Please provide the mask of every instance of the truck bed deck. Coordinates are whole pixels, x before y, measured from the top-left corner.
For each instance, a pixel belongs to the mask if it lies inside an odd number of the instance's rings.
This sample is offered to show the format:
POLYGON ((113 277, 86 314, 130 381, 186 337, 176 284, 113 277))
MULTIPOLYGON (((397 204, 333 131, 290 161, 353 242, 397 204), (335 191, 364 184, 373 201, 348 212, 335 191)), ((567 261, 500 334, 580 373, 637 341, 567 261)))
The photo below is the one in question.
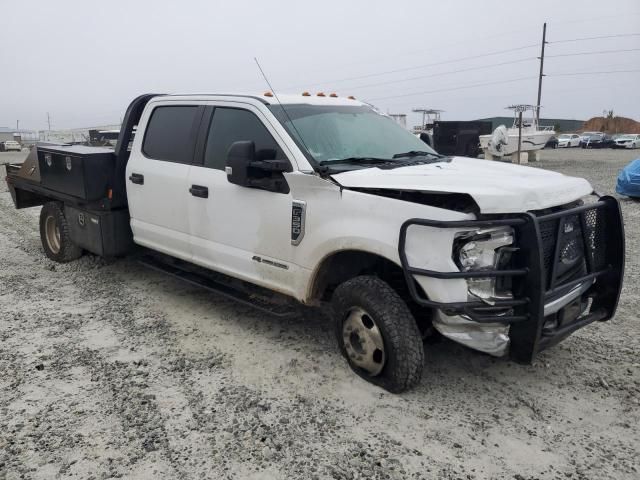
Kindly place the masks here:
POLYGON ((105 210, 111 209, 111 203, 116 157, 112 148, 92 147, 76 145, 48 146, 35 146, 22 164, 15 163, 6 165, 7 182, 17 207, 22 208, 34 205, 37 196, 63 201, 76 205, 105 210))

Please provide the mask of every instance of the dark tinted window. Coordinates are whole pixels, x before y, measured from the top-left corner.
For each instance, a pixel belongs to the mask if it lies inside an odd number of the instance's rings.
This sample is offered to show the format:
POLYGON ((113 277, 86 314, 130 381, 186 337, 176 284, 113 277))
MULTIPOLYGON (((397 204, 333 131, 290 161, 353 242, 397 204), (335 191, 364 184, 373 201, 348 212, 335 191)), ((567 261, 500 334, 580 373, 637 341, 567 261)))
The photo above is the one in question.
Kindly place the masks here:
POLYGON ((224 170, 228 150, 232 143, 239 141, 255 141, 256 155, 257 159, 285 159, 284 155, 271 135, 259 119, 252 113, 245 110, 226 108, 216 108, 213 116, 208 135, 205 153, 204 166, 224 170))
POLYGON ((154 109, 146 130, 143 145, 143 152, 149 157, 155 159, 181 163, 191 163, 193 152, 193 138, 191 134, 198 106, 162 106, 154 109))

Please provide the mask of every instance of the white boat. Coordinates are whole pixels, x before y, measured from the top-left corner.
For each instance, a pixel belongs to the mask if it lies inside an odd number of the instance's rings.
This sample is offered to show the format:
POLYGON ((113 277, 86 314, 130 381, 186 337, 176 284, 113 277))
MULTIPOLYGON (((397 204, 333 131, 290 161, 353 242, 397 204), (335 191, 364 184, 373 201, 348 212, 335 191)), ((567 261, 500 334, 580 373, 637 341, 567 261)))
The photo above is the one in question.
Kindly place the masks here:
POLYGON ((507 128, 503 126, 498 127, 492 135, 480 135, 480 145, 486 154, 499 157, 513 154, 518 151, 519 126, 519 119, 522 118, 521 139, 521 152, 527 152, 541 150, 550 138, 556 134, 553 127, 539 127, 536 116, 536 107, 532 105, 514 105, 506 108, 514 110, 514 122, 512 128, 507 128))

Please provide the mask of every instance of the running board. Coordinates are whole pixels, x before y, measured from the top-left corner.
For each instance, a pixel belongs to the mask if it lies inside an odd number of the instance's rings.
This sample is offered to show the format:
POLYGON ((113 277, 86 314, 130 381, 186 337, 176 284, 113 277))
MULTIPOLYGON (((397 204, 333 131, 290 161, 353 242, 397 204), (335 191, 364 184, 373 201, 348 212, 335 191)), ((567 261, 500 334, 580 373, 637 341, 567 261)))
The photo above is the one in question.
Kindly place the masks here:
POLYGON ((197 266, 165 255, 147 254, 140 256, 137 260, 142 264, 154 270, 165 273, 194 285, 201 287, 248 306, 277 317, 293 317, 300 314, 300 304, 293 299, 282 294, 215 272, 197 266))

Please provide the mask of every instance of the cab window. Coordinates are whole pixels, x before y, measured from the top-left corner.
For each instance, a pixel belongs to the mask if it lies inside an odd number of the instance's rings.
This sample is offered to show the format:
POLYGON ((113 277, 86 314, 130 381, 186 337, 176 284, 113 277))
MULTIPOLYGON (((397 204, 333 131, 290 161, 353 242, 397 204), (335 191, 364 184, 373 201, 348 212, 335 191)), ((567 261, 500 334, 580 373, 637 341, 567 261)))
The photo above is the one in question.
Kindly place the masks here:
POLYGON ((257 160, 286 159, 284 154, 264 125, 253 113, 241 109, 216 107, 210 125, 205 148, 204 163, 205 167, 224 170, 229 147, 236 141, 254 141, 257 160))
POLYGON ((179 163, 191 163, 193 157, 194 139, 194 130, 197 117, 198 106, 159 106, 154 109, 146 129, 142 150, 146 156, 153 159, 179 163))

